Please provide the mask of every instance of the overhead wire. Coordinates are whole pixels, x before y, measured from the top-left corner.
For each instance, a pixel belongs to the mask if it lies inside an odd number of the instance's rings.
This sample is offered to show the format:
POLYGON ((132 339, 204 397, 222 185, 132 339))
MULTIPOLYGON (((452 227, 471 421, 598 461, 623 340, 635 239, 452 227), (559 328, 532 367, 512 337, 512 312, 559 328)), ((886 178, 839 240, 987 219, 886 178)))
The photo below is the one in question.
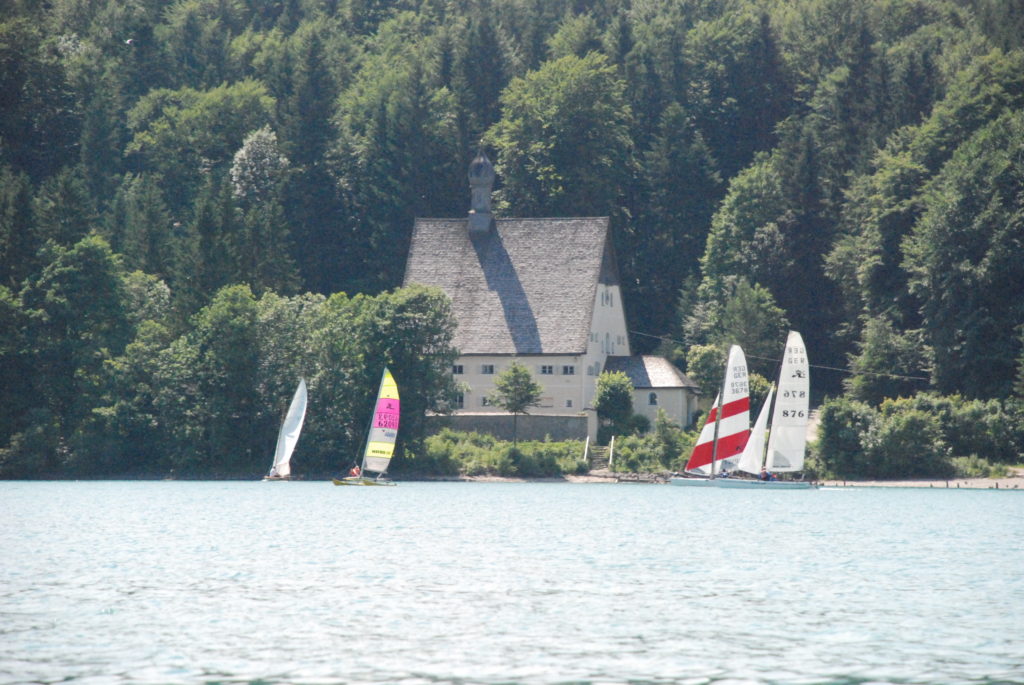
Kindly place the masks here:
MULTIPOLYGON (((850 375, 864 375, 891 378, 905 380, 928 381, 931 379, 925 377, 904 375, 900 374, 863 371, 857 372, 847 369, 817 364, 809 364, 810 368, 814 368, 844 373, 850 375)), ((636 335, 647 337, 678 344, 685 345, 685 342, 668 337, 655 335, 637 331, 630 330, 629 333, 636 335)), ((750 354, 745 354, 747 358, 777 363, 782 360, 758 356, 750 354)))

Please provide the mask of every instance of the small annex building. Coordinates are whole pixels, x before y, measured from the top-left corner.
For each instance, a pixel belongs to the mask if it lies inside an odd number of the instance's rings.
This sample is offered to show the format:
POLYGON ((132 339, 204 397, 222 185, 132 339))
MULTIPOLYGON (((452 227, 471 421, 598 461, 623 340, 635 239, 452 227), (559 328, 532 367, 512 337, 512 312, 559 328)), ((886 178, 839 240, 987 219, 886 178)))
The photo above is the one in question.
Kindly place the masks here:
MULTIPOLYGON (((416 218, 404 278, 405 284, 417 283, 440 288, 450 297, 457 328, 453 345, 461 352, 452 370, 461 391, 450 416, 431 418, 461 430, 474 430, 511 438, 511 417, 486 399, 494 390, 494 379, 515 361, 524 365, 543 388, 542 403, 517 420, 519 439, 597 438, 597 418, 592 406, 597 380, 610 358, 632 359, 608 217, 540 218, 496 218, 491 212, 491 195, 496 172, 483 151, 470 163, 471 208, 467 217, 447 219, 416 218)), ((678 374, 674 391, 687 399, 677 401, 682 410, 671 418, 683 425, 689 424, 689 401, 695 403, 696 387, 678 374)), ((659 383, 670 380, 668 372, 653 373, 659 383)), ((670 393, 669 386, 657 385, 658 393, 670 393)))
POLYGON ((659 409, 663 409, 668 417, 683 427, 693 424, 700 412, 698 405, 698 385, 664 357, 648 355, 630 356, 609 356, 604 369, 608 372, 622 372, 628 377, 634 387, 633 408, 635 413, 645 415, 653 426, 659 409))

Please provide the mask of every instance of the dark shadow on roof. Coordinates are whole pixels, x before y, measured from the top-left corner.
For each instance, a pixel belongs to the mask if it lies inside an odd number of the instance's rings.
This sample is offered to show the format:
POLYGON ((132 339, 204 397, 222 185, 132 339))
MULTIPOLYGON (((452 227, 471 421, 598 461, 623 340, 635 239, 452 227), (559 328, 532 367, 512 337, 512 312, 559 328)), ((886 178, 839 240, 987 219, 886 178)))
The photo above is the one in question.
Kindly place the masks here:
POLYGON ((471 241, 489 289, 497 293, 514 347, 518 354, 533 353, 542 349, 540 334, 536 318, 515 268, 499 233, 493 231, 483 235, 471 235, 471 241))

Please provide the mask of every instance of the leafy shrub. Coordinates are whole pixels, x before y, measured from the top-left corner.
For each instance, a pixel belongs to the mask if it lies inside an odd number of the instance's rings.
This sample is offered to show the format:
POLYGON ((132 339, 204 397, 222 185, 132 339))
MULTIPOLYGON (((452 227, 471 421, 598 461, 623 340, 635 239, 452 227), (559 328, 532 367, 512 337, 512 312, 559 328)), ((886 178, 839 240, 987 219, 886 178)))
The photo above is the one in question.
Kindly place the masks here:
POLYGON ((821 466, 824 476, 854 478, 869 477, 872 471, 863 439, 878 421, 878 413, 866 403, 844 397, 828 399, 820 408, 818 432, 817 459, 821 466))
POLYGON ((615 439, 612 469, 617 472, 656 472, 668 470, 681 470, 682 466, 689 455, 689 448, 685 449, 685 453, 676 454, 666 465, 663 460, 666 454, 666 444, 661 441, 656 433, 650 433, 642 436, 636 435, 622 436, 615 439))
POLYGON ((426 453, 423 459, 424 464, 444 470, 433 472, 443 475, 484 475, 532 477, 550 477, 586 471, 586 464, 582 462, 583 443, 579 441, 534 441, 520 442, 515 447, 490 435, 473 432, 461 432, 446 428, 425 440, 426 453))
POLYGON ((932 393, 921 393, 914 398, 913 405, 917 408, 932 413, 938 418, 943 438, 954 456, 962 457, 977 455, 994 462, 1013 463, 1019 459, 1022 447, 1019 420, 997 400, 966 399, 960 395, 943 396, 932 393))
POLYGON ((535 470, 533 474, 525 473, 523 464, 519 466, 521 476, 543 477, 556 476, 574 473, 586 473, 587 465, 583 460, 584 442, 575 440, 559 441, 536 441, 520 442, 518 446, 520 452, 532 463, 527 467, 535 470))
POLYGON ((993 464, 987 460, 976 456, 970 456, 966 457, 955 457, 951 460, 954 471, 953 476, 963 478, 998 478, 1007 476, 1009 472, 1008 467, 1004 464, 993 464))
POLYGON ((953 472, 952 465, 948 459, 948 448, 943 440, 938 418, 933 414, 914 408, 912 400, 886 400, 881 407, 881 418, 869 432, 865 441, 868 471, 867 476, 871 478, 890 479, 911 477, 942 478, 951 476, 953 472))

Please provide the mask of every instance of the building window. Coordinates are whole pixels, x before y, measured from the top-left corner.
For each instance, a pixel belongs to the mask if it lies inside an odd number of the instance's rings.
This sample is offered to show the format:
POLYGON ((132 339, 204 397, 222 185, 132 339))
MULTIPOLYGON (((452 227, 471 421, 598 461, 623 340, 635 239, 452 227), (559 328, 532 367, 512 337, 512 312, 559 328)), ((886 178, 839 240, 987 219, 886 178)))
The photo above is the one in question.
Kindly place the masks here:
POLYGON ((554 369, 553 365, 540 365, 540 371, 541 375, 554 375, 554 369))
POLYGON ((482 364, 481 367, 481 373, 484 375, 492 375, 495 373, 494 364, 482 364))
POLYGON ((464 393, 460 392, 455 395, 454 401, 454 409, 464 409, 464 393))
POLYGON ((564 405, 568 408, 572 408, 573 404, 573 400, 571 399, 567 399, 566 401, 566 405, 564 405))
POLYGON ((575 367, 572 365, 562 365, 562 375, 574 375, 575 371, 575 367))
POLYGON ((457 365, 453 365, 452 370, 453 375, 463 375, 464 371, 463 365, 459 364, 455 364, 457 365))
POLYGON ((482 396, 481 399, 481 406, 482 406, 486 407, 491 405, 491 403, 488 397, 486 396, 482 396))
POLYGON ((649 393, 649 405, 654 406, 656 406, 658 403, 657 393, 653 392, 649 393))

